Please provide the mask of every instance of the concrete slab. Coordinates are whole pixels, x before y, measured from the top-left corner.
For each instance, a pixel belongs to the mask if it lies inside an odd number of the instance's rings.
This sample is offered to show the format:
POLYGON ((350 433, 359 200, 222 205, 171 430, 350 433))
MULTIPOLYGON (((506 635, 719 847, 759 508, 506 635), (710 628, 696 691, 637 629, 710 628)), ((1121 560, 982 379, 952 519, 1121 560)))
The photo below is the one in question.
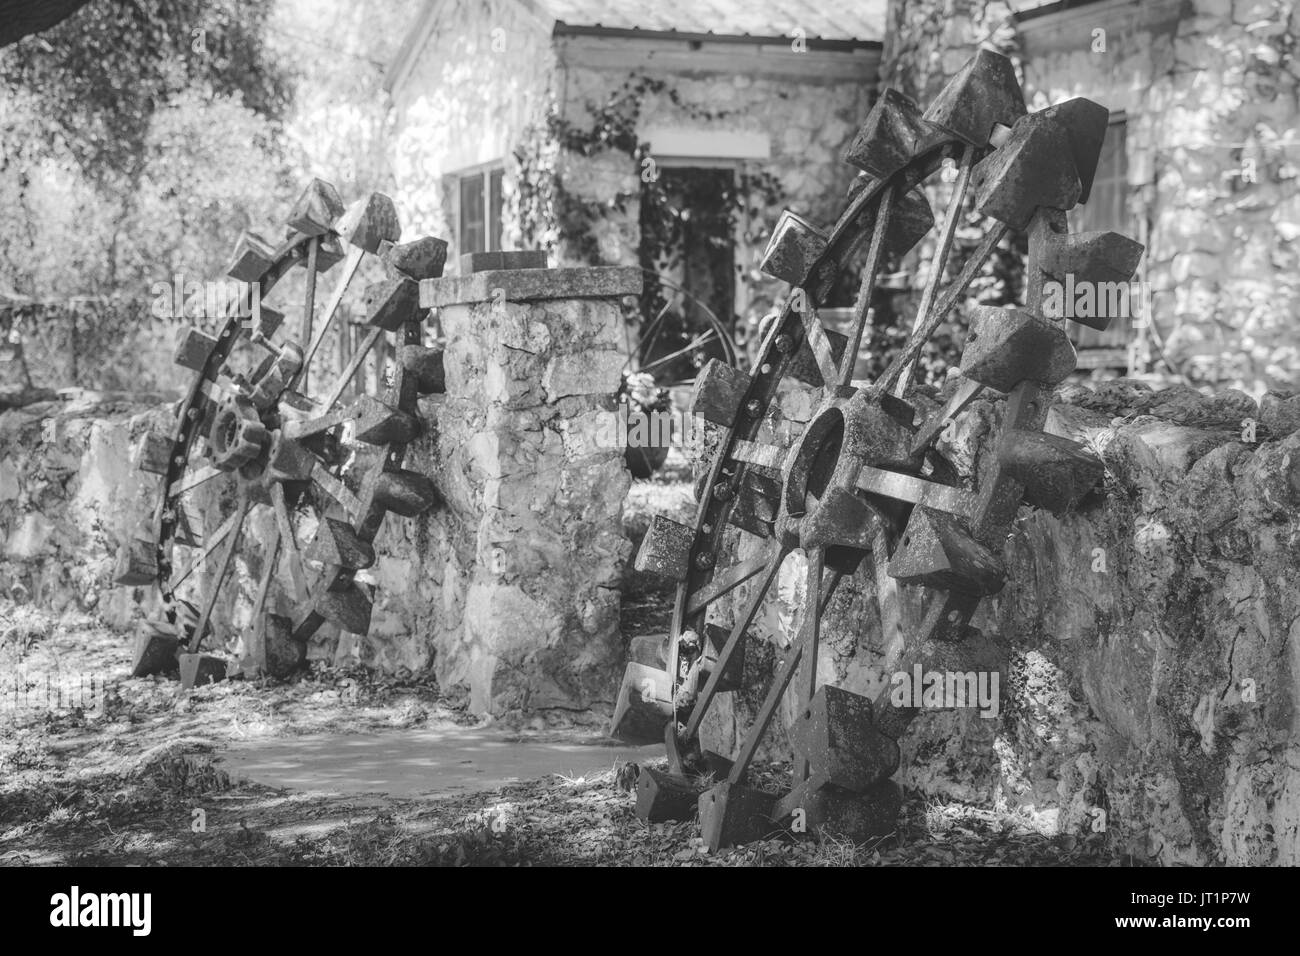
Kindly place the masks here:
POLYGON ((217 758, 221 768, 234 776, 270 786, 308 792, 346 794, 381 793, 397 797, 454 795, 493 789, 509 783, 542 778, 552 774, 579 776, 611 769, 616 760, 649 761, 663 757, 662 745, 633 747, 611 739, 573 734, 523 734, 490 728, 472 728, 450 725, 377 734, 301 736, 240 743, 217 758))

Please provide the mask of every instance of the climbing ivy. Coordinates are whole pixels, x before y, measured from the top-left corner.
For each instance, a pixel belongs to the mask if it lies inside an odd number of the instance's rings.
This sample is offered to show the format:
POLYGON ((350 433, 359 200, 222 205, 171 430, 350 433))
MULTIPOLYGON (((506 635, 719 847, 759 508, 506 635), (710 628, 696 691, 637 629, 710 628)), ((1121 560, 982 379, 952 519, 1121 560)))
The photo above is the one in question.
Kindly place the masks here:
MULTIPOLYGON (((769 208, 781 200, 780 180, 767 171, 744 170, 720 183, 713 178, 665 177, 654 161, 649 144, 639 139, 637 129, 644 103, 652 96, 664 96, 687 118, 708 123, 728 118, 732 111, 708 109, 688 102, 664 79, 633 73, 600 103, 590 105, 578 119, 563 116, 553 99, 540 122, 526 130, 514 154, 519 172, 510 211, 524 244, 555 251, 586 264, 601 264, 597 225, 614 213, 626 213, 633 201, 639 202, 639 259, 643 269, 656 274, 667 269, 688 228, 718 237, 716 244, 729 246, 736 235, 748 246, 765 241, 769 208), (625 154, 639 181, 636 189, 620 192, 608 201, 593 201, 565 190, 559 173, 564 153, 590 158, 611 152, 625 154)), ((641 322, 654 321, 670 299, 661 283, 648 276, 640 304, 641 322)), ((683 344, 691 334, 686 316, 678 316, 657 334, 665 351, 683 344)), ((719 317, 729 327, 735 316, 719 317)))

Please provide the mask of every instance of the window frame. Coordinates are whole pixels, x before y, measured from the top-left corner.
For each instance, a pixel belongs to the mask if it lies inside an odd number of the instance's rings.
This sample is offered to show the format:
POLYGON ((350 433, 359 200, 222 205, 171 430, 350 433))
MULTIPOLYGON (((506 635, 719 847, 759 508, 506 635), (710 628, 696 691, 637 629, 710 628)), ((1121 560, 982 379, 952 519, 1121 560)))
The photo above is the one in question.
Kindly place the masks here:
POLYGON ((492 252, 501 250, 503 235, 502 215, 504 210, 504 160, 498 160, 459 169, 444 175, 444 182, 453 206, 452 222, 458 255, 480 251, 492 252), (462 206, 462 192, 465 181, 480 176, 482 183, 480 195, 483 213, 482 227, 484 249, 467 249, 465 241, 465 225, 462 206), (496 216, 493 218, 493 189, 496 185, 496 216))

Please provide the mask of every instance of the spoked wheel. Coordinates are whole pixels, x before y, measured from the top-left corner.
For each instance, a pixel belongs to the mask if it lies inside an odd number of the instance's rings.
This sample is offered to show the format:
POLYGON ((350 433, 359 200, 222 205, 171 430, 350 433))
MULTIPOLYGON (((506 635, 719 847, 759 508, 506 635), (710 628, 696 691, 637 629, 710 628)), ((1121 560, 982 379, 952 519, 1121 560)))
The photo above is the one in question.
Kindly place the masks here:
MULTIPOLYGON (((648 269, 644 271, 673 294, 641 331, 639 344, 631 350, 623 372, 620 400, 627 402, 629 415, 651 416, 670 413, 672 406, 671 389, 694 384, 700 370, 720 353, 726 366, 737 365, 737 353, 731 330, 714 312, 683 288, 659 273, 648 269), (666 317, 674 308, 681 309, 686 300, 691 300, 705 317, 706 327, 687 334, 685 340, 665 343, 669 336, 665 334, 666 317)), ((625 459, 634 478, 650 478, 665 463, 668 445, 642 442, 630 429, 625 459)), ((642 435, 650 433, 650 429, 642 429, 642 435)))
MULTIPOLYGON (((619 694, 613 733, 636 740, 664 734, 671 774, 644 771, 638 785, 638 815, 649 820, 689 816, 698 807, 705 842, 714 849, 787 829, 816 834, 833 831, 859 840, 891 831, 902 797, 889 777, 899 768, 898 737, 916 712, 816 682, 822 613, 843 576, 866 564, 874 587, 887 666, 960 659, 978 603, 1004 585, 1001 548, 1022 501, 1059 512, 1077 503, 1098 482, 1103 468, 1081 445, 1043 432, 1053 388, 1074 369, 1077 356, 1060 320, 1043 315, 1044 287, 1071 274, 1076 285, 1130 280, 1143 247, 1115 233, 1068 235, 1064 212, 1088 196, 1107 122, 1107 110, 1081 98, 1027 116, 1011 62, 984 50, 967 63, 925 112, 894 89, 883 92, 845 158, 862 171, 847 207, 828 234, 787 211, 776 226, 763 270, 796 288, 769 328, 752 375, 712 363, 697 381, 693 409, 723 430, 699 498, 701 507, 693 528, 655 517, 636 564, 678 581, 665 669, 630 663, 619 694), (731 760, 701 750, 698 731, 718 692, 736 687, 743 640, 786 558, 798 548, 807 558, 807 598, 798 635, 788 649, 747 734, 731 760), (888 253, 904 254, 936 225, 920 186, 950 158, 959 164, 955 188, 936 237, 936 250, 909 344, 876 383, 857 388, 849 384, 877 278, 888 253), (1011 228, 1029 233, 1026 307, 975 309, 958 377, 946 387, 946 403, 923 416, 911 377, 922 348, 1011 228), (1005 394, 995 462, 973 489, 934 447, 945 426, 983 392, 1005 394), (784 795, 762 792, 746 782, 751 761, 792 681, 798 697, 793 778, 784 795), (820 407, 789 448, 759 441, 782 380, 789 376, 822 388, 820 407), (864 244, 865 262, 850 335, 842 338, 822 328, 815 308, 864 244), (983 240, 952 283, 940 289, 958 220, 969 192, 987 223, 983 240), (729 629, 712 623, 709 611, 719 599, 749 580, 754 582, 729 629), (745 559, 722 567, 730 527, 761 539, 745 559)), ((1103 328, 1108 319, 1080 319, 1103 328)))
POLYGON ((361 636, 368 631, 373 593, 356 576, 374 562, 373 542, 388 511, 412 517, 435 505, 439 495, 427 476, 402 468, 407 446, 421 431, 417 397, 443 390, 442 352, 424 347, 418 280, 441 276, 447 243, 431 237, 397 245, 401 230, 390 198, 375 192, 344 210, 334 187, 314 179, 292 210, 286 241, 275 247, 249 232, 240 237, 229 276, 255 287, 251 315, 232 307, 213 336, 192 326, 180 336, 175 361, 197 374, 179 408, 172 434, 149 433, 140 449, 139 466, 162 479, 151 540, 130 541, 119 556, 119 583, 158 582, 166 619, 146 626, 137 638, 135 675, 179 669, 183 687, 227 676, 224 659, 199 653, 205 641, 243 637, 244 655, 234 671, 284 677, 304 662, 308 639, 327 621, 361 636), (387 277, 365 288, 366 333, 341 372, 321 368, 320 348, 366 255, 381 257, 387 277), (340 404, 368 354, 392 334, 396 347, 391 379, 383 393, 340 404), (242 578, 254 579, 247 627, 241 635, 213 633, 213 614, 242 578), (306 269, 297 336, 282 334, 285 315, 267 305, 278 283, 299 265, 306 269), (334 272, 338 276, 321 315, 316 310, 317 276, 334 272))

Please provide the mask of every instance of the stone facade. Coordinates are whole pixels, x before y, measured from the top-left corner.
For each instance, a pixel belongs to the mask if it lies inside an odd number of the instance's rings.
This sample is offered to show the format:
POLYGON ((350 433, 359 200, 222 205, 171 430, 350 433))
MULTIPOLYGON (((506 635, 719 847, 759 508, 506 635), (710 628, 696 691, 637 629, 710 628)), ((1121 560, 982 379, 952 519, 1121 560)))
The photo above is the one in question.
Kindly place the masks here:
MULTIPOLYGON (((420 49, 392 86, 394 109, 392 137, 396 186, 393 199, 404 212, 408 234, 445 236, 452 242, 451 258, 461 251, 455 248, 453 196, 444 192, 440 182, 443 175, 511 158, 523 129, 542 118, 555 93, 556 66, 548 31, 519 3, 508 0, 453 0, 440 4, 426 31, 407 40, 420 49)), ((505 188, 512 191, 515 181, 507 176, 505 188)))
POLYGON ((1073 96, 1086 96, 1125 116, 1129 234, 1148 246, 1137 278, 1150 284, 1154 330, 1136 329, 1140 356, 1162 371, 1160 355, 1193 384, 1241 388, 1258 397, 1267 389, 1300 389, 1300 333, 1293 318, 1300 307, 1300 280, 1296 279, 1300 215, 1295 135, 1300 116, 1297 85, 1300 69, 1291 55, 1299 12, 1293 2, 1210 0, 1143 2, 1108 0, 1042 16, 1012 18, 1008 4, 995 0, 895 0, 880 80, 926 102, 978 45, 992 45, 1017 59, 1031 111, 1073 96))

